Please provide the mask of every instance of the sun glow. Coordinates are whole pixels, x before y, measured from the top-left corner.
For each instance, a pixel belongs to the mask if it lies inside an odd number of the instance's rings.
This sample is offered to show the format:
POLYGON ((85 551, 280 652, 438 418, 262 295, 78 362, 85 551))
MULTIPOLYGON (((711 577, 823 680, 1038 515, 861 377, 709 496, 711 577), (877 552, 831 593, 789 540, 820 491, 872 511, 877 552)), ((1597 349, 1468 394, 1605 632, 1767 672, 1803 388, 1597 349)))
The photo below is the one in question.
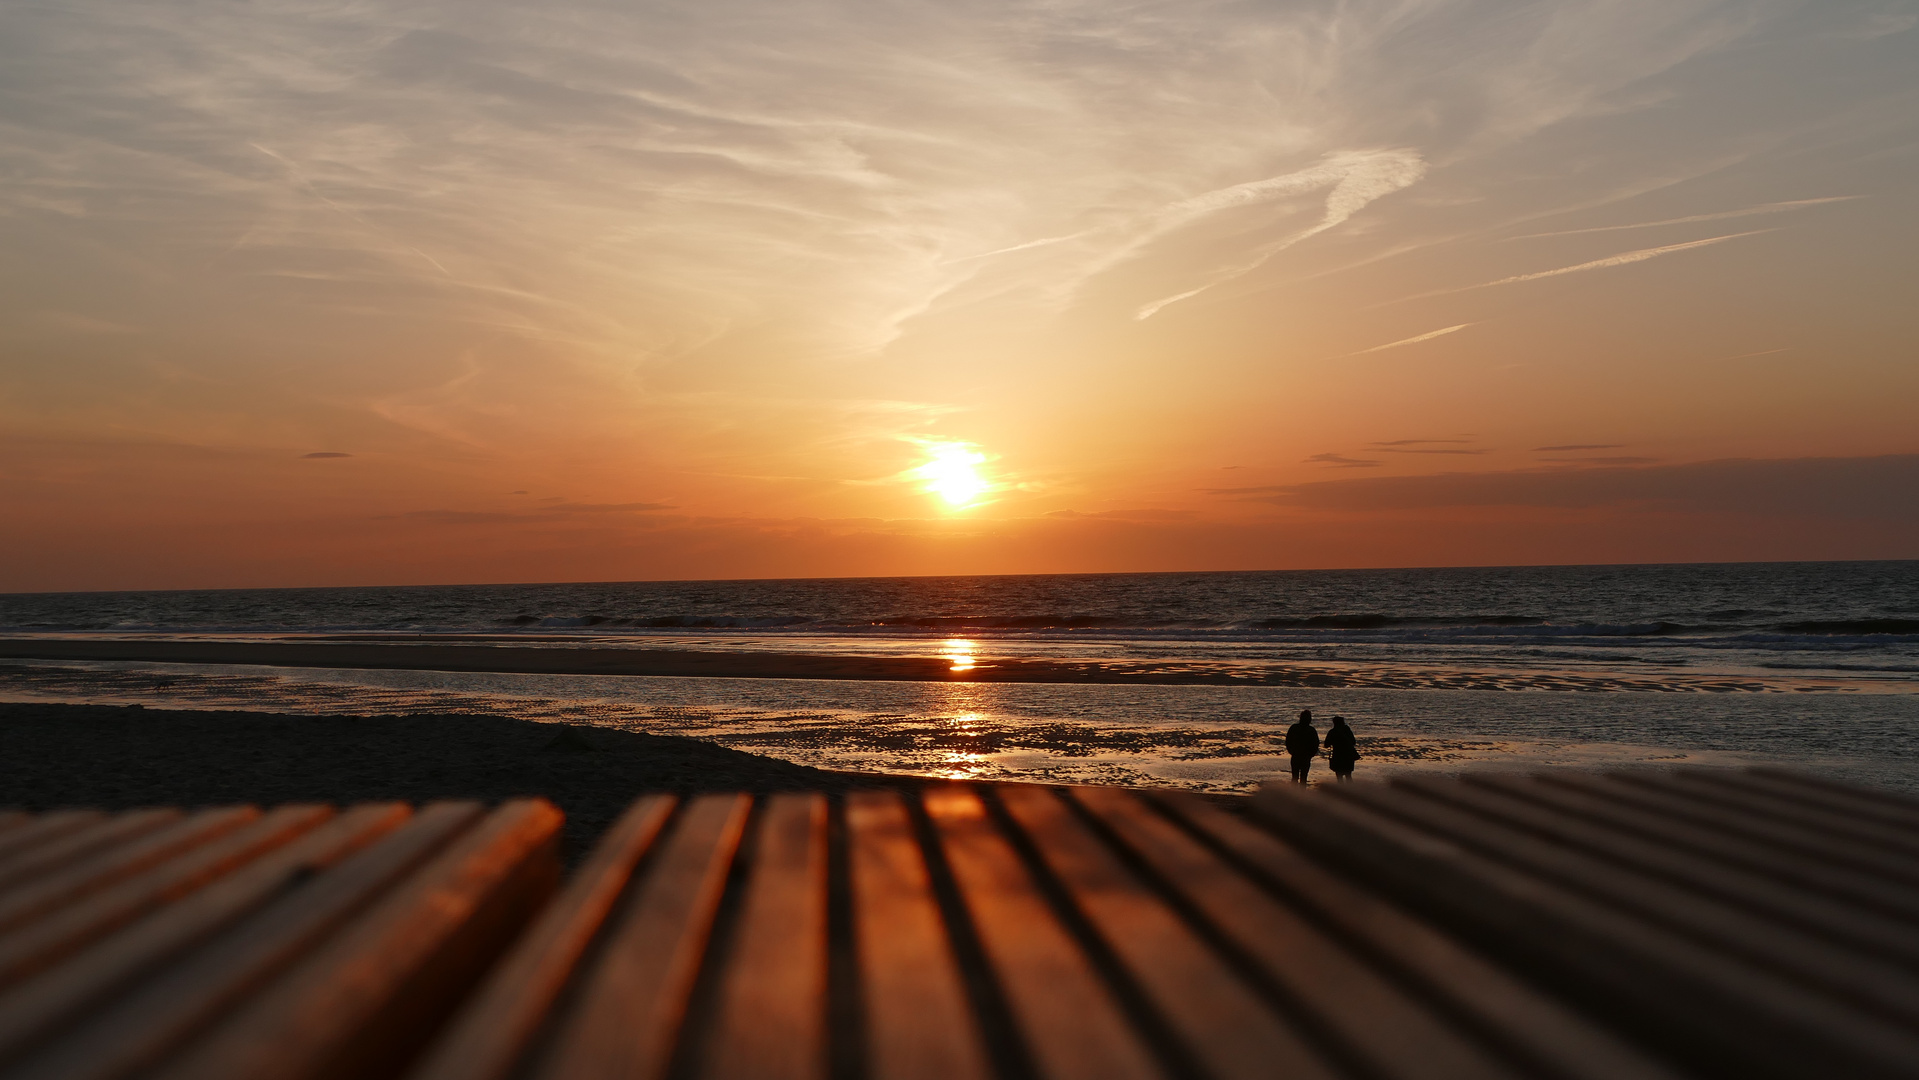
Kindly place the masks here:
POLYGON ((932 459, 911 472, 925 481, 927 492, 937 495, 953 508, 963 508, 975 502, 993 486, 982 474, 980 468, 987 460, 986 455, 969 443, 935 443, 924 446, 932 459))
POLYGON ((976 665, 976 647, 972 641, 964 639, 948 639, 942 646, 942 655, 950 660, 952 672, 965 672, 973 670, 976 665))

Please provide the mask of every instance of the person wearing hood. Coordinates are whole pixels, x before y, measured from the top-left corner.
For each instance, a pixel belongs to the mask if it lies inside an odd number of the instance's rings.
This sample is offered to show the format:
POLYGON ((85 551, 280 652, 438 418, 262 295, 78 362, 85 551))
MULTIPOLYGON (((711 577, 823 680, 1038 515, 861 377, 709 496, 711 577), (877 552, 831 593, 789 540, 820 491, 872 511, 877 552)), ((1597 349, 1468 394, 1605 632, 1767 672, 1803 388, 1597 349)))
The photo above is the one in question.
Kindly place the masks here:
POLYGON ((1328 752, 1330 767, 1338 781, 1351 781, 1353 769, 1358 757, 1355 735, 1343 716, 1334 716, 1324 740, 1324 745, 1328 752))

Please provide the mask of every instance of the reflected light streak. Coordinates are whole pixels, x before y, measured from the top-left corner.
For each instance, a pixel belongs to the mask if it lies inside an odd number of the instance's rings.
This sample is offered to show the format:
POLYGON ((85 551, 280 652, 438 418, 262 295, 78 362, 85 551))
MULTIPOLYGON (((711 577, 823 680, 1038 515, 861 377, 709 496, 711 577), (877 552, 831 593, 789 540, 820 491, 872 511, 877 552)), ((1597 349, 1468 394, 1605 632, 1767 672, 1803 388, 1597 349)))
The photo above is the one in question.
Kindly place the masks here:
POLYGON ((971 753, 952 753, 947 755, 943 766, 932 770, 932 775, 939 778, 954 780, 965 780, 978 778, 985 768, 985 755, 971 753))
MULTIPOLYGON (((943 643, 941 654, 951 661, 951 671, 956 672, 972 671, 976 665, 976 644, 971 640, 954 638, 943 643)), ((961 719, 970 718, 977 721, 977 714, 965 714, 961 719)))

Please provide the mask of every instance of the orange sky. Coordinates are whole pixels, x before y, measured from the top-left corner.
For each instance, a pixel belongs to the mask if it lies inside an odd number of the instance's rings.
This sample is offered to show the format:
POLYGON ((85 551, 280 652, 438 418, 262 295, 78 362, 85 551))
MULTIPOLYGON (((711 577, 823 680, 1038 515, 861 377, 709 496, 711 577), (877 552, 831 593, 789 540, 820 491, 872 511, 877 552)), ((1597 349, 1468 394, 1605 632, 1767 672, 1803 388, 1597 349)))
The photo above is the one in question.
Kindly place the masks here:
POLYGON ((338 7, 80 0, 0 16, 0 590, 1919 556, 1919 212, 1919 19, 1905 3, 1684 2, 895 5, 378 3, 338 7), (984 492, 959 507, 929 490, 924 464, 941 454, 976 454, 984 492))

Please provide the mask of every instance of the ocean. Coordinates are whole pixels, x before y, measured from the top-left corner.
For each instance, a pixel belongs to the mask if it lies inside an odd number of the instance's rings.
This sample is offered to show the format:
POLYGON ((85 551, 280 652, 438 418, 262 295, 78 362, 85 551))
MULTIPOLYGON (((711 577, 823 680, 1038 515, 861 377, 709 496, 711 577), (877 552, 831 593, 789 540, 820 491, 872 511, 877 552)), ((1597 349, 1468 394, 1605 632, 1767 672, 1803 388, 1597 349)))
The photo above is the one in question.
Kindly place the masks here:
POLYGON ((1771 762, 1919 791, 1919 562, 1484 568, 341 588, 0 595, 0 635, 494 643, 567 649, 619 647, 949 658, 957 671, 991 658, 1067 660, 1144 673, 1148 683, 1011 684, 486 674, 0 660, 0 699, 111 702, 302 713, 486 713, 688 735, 813 765, 961 777, 1169 785, 1240 792, 1285 771, 1279 740, 1299 709, 1346 716, 1363 740, 1359 775, 1556 765, 1640 767, 1771 762), (1293 685, 1259 685, 1253 680, 1283 670, 1293 685))

